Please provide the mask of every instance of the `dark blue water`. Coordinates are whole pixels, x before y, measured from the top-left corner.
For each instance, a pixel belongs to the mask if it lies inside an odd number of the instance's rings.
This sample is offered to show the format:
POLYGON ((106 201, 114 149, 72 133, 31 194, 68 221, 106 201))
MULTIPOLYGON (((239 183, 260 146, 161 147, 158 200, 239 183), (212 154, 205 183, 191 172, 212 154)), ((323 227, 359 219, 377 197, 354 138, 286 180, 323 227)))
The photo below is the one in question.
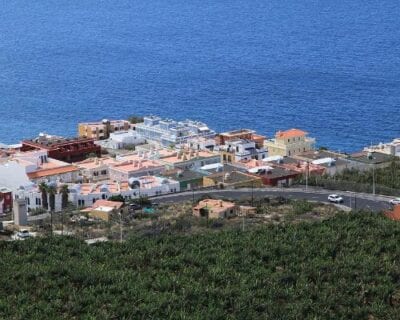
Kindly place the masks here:
POLYGON ((269 136, 278 129, 294 127, 304 128, 317 138, 320 145, 351 151, 374 142, 389 140, 400 135, 400 4, 398 0, 354 1, 220 0, 142 0, 94 1, 56 0, 52 1, 0 0, 0 141, 12 143, 44 131, 55 134, 74 135, 79 121, 126 117, 131 114, 156 114, 181 119, 188 117, 205 121, 218 131, 249 126, 269 136))

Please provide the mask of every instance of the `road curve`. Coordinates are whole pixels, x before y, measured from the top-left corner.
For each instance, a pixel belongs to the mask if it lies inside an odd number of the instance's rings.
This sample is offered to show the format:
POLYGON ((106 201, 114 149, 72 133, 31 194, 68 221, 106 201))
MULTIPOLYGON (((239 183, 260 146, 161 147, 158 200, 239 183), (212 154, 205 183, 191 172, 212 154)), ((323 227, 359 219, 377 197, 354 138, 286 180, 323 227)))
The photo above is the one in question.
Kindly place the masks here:
POLYGON ((199 191, 178 193, 165 195, 152 198, 153 203, 170 203, 188 201, 194 201, 207 194, 215 196, 219 196, 237 200, 252 197, 253 194, 254 199, 265 197, 284 197, 290 199, 303 199, 311 201, 328 202, 327 198, 329 194, 335 193, 341 195, 344 200, 343 205, 350 208, 358 210, 368 210, 376 212, 382 212, 380 211, 390 209, 389 198, 384 196, 375 196, 367 194, 348 192, 337 192, 329 190, 317 189, 307 189, 309 190, 294 188, 267 188, 253 189, 248 188, 244 189, 240 189, 230 190, 226 189, 214 190, 203 190, 199 191))

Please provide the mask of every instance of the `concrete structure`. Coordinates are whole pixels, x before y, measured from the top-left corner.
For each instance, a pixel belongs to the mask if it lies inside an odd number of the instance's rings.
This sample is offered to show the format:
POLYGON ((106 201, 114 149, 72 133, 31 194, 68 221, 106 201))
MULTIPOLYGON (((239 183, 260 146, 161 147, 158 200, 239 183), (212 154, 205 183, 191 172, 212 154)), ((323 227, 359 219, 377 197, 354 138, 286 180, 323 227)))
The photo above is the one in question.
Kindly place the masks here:
POLYGON ((205 174, 199 172, 187 170, 176 169, 172 169, 172 170, 165 171, 162 175, 162 177, 173 179, 179 182, 181 191, 196 189, 203 187, 203 178, 205 174))
POLYGON ((204 137, 209 138, 215 136, 215 131, 211 130, 207 125, 201 122, 188 120, 184 121, 176 121, 168 119, 164 119, 154 116, 144 117, 144 122, 135 125, 135 130, 146 139, 158 142, 164 146, 176 145, 185 143, 190 139, 197 137, 204 137))
POLYGON ((326 168, 318 163, 316 163, 309 161, 298 159, 291 157, 274 156, 263 159, 262 163, 269 165, 273 167, 277 167, 294 171, 298 172, 302 174, 315 175, 322 175, 326 173, 326 168))
POLYGON ((306 152, 295 156, 294 158, 302 161, 306 161, 315 165, 326 168, 324 174, 330 175, 334 175, 342 172, 347 169, 357 168, 358 164, 348 159, 348 155, 326 150, 316 150, 312 151, 306 152))
POLYGON ((263 184, 261 179, 257 176, 242 172, 238 171, 233 171, 231 172, 219 172, 208 175, 203 177, 203 186, 206 187, 215 187, 213 186, 228 188, 255 187, 253 188, 262 187, 263 184))
POLYGON ((68 162, 70 163, 84 160, 90 155, 101 156, 101 147, 94 143, 94 139, 84 138, 65 138, 47 135, 48 134, 40 134, 39 137, 31 140, 26 140, 22 141, 21 151, 43 150, 47 150, 48 157, 62 161, 68 162))
POLYGON ((235 203, 221 200, 211 199, 206 199, 199 202, 193 209, 193 215, 199 217, 206 217, 212 219, 216 219, 233 217, 239 215, 239 207, 235 203))
POLYGON ((348 158, 352 163, 354 168, 362 171, 367 170, 387 167, 391 164, 393 160, 393 156, 382 153, 376 152, 369 152, 364 151, 360 152, 351 154, 348 158))
POLYGON ((1 187, 0 190, 0 215, 7 213, 11 211, 13 206, 12 192, 10 189, 3 187, 1 187))
POLYGON ((109 138, 111 133, 116 132, 122 131, 126 131, 130 129, 130 125, 129 121, 125 120, 111 120, 104 119, 104 120, 97 122, 79 123, 78 128, 78 133, 79 137, 86 138, 92 138, 96 140, 101 140, 109 138))
POLYGON ((377 145, 363 148, 365 152, 373 152, 382 153, 388 155, 400 157, 400 138, 395 138, 392 142, 386 143, 380 143, 377 145))
POLYGON ((307 132, 297 129, 292 129, 285 131, 278 131, 275 136, 275 139, 266 140, 264 145, 268 152, 268 156, 274 156, 278 155, 283 156, 293 156, 305 152, 309 151, 314 149, 315 143, 315 139, 307 137, 307 132))
POLYGON ((241 130, 236 130, 222 133, 218 134, 215 139, 217 144, 219 145, 223 145, 230 141, 239 140, 246 140, 253 141, 256 145, 257 148, 263 148, 265 137, 260 135, 256 134, 254 130, 246 129, 239 129, 241 130))
POLYGON ((18 199, 18 198, 14 200, 13 212, 14 218, 14 224, 18 226, 24 226, 28 224, 27 215, 27 208, 26 201, 23 199, 18 199))

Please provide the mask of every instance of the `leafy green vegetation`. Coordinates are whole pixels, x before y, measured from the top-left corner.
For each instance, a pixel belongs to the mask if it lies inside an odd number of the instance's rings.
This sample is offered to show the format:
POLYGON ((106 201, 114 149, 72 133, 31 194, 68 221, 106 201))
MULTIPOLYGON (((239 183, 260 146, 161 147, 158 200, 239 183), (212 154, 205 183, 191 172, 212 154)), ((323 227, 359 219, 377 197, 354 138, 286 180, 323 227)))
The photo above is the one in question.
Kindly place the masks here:
MULTIPOLYGON (((314 186, 320 186, 328 189, 339 190, 346 190, 358 192, 373 193, 373 184, 374 178, 376 186, 375 190, 377 194, 394 195, 392 196, 400 195, 400 161, 395 159, 394 159, 388 167, 362 171, 354 169, 345 169, 341 173, 331 176, 313 176, 308 179, 308 184, 314 186)), ((305 177, 300 177, 297 182, 301 184, 305 184, 305 177)))
POLYGON ((400 237, 400 225, 381 216, 365 213, 340 215, 320 223, 304 223, 269 226, 247 232, 225 231, 186 236, 174 235, 134 238, 124 243, 103 243, 90 246, 75 239, 58 237, 9 242, 0 242, 0 319, 242 319, 397 319, 400 311, 400 249, 397 242, 400 237))
POLYGON ((128 121, 132 124, 140 123, 144 121, 144 118, 140 116, 134 115, 132 115, 128 117, 128 121))

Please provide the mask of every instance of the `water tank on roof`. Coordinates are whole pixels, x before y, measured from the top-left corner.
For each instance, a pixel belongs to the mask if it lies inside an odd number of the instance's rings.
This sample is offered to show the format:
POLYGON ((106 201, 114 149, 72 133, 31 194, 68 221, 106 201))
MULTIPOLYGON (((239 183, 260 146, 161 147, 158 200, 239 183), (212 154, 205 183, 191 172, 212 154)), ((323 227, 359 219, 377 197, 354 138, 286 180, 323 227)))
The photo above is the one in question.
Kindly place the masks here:
POLYGON ((128 184, 130 189, 136 189, 140 188, 140 180, 136 178, 131 177, 130 179, 129 177, 128 184))
POLYGON ((76 184, 70 188, 69 189, 70 193, 79 193, 80 191, 81 186, 78 184, 76 184))
POLYGON ((109 189, 107 185, 106 184, 102 184, 104 185, 101 185, 100 190, 100 192, 105 193, 109 191, 109 189))

